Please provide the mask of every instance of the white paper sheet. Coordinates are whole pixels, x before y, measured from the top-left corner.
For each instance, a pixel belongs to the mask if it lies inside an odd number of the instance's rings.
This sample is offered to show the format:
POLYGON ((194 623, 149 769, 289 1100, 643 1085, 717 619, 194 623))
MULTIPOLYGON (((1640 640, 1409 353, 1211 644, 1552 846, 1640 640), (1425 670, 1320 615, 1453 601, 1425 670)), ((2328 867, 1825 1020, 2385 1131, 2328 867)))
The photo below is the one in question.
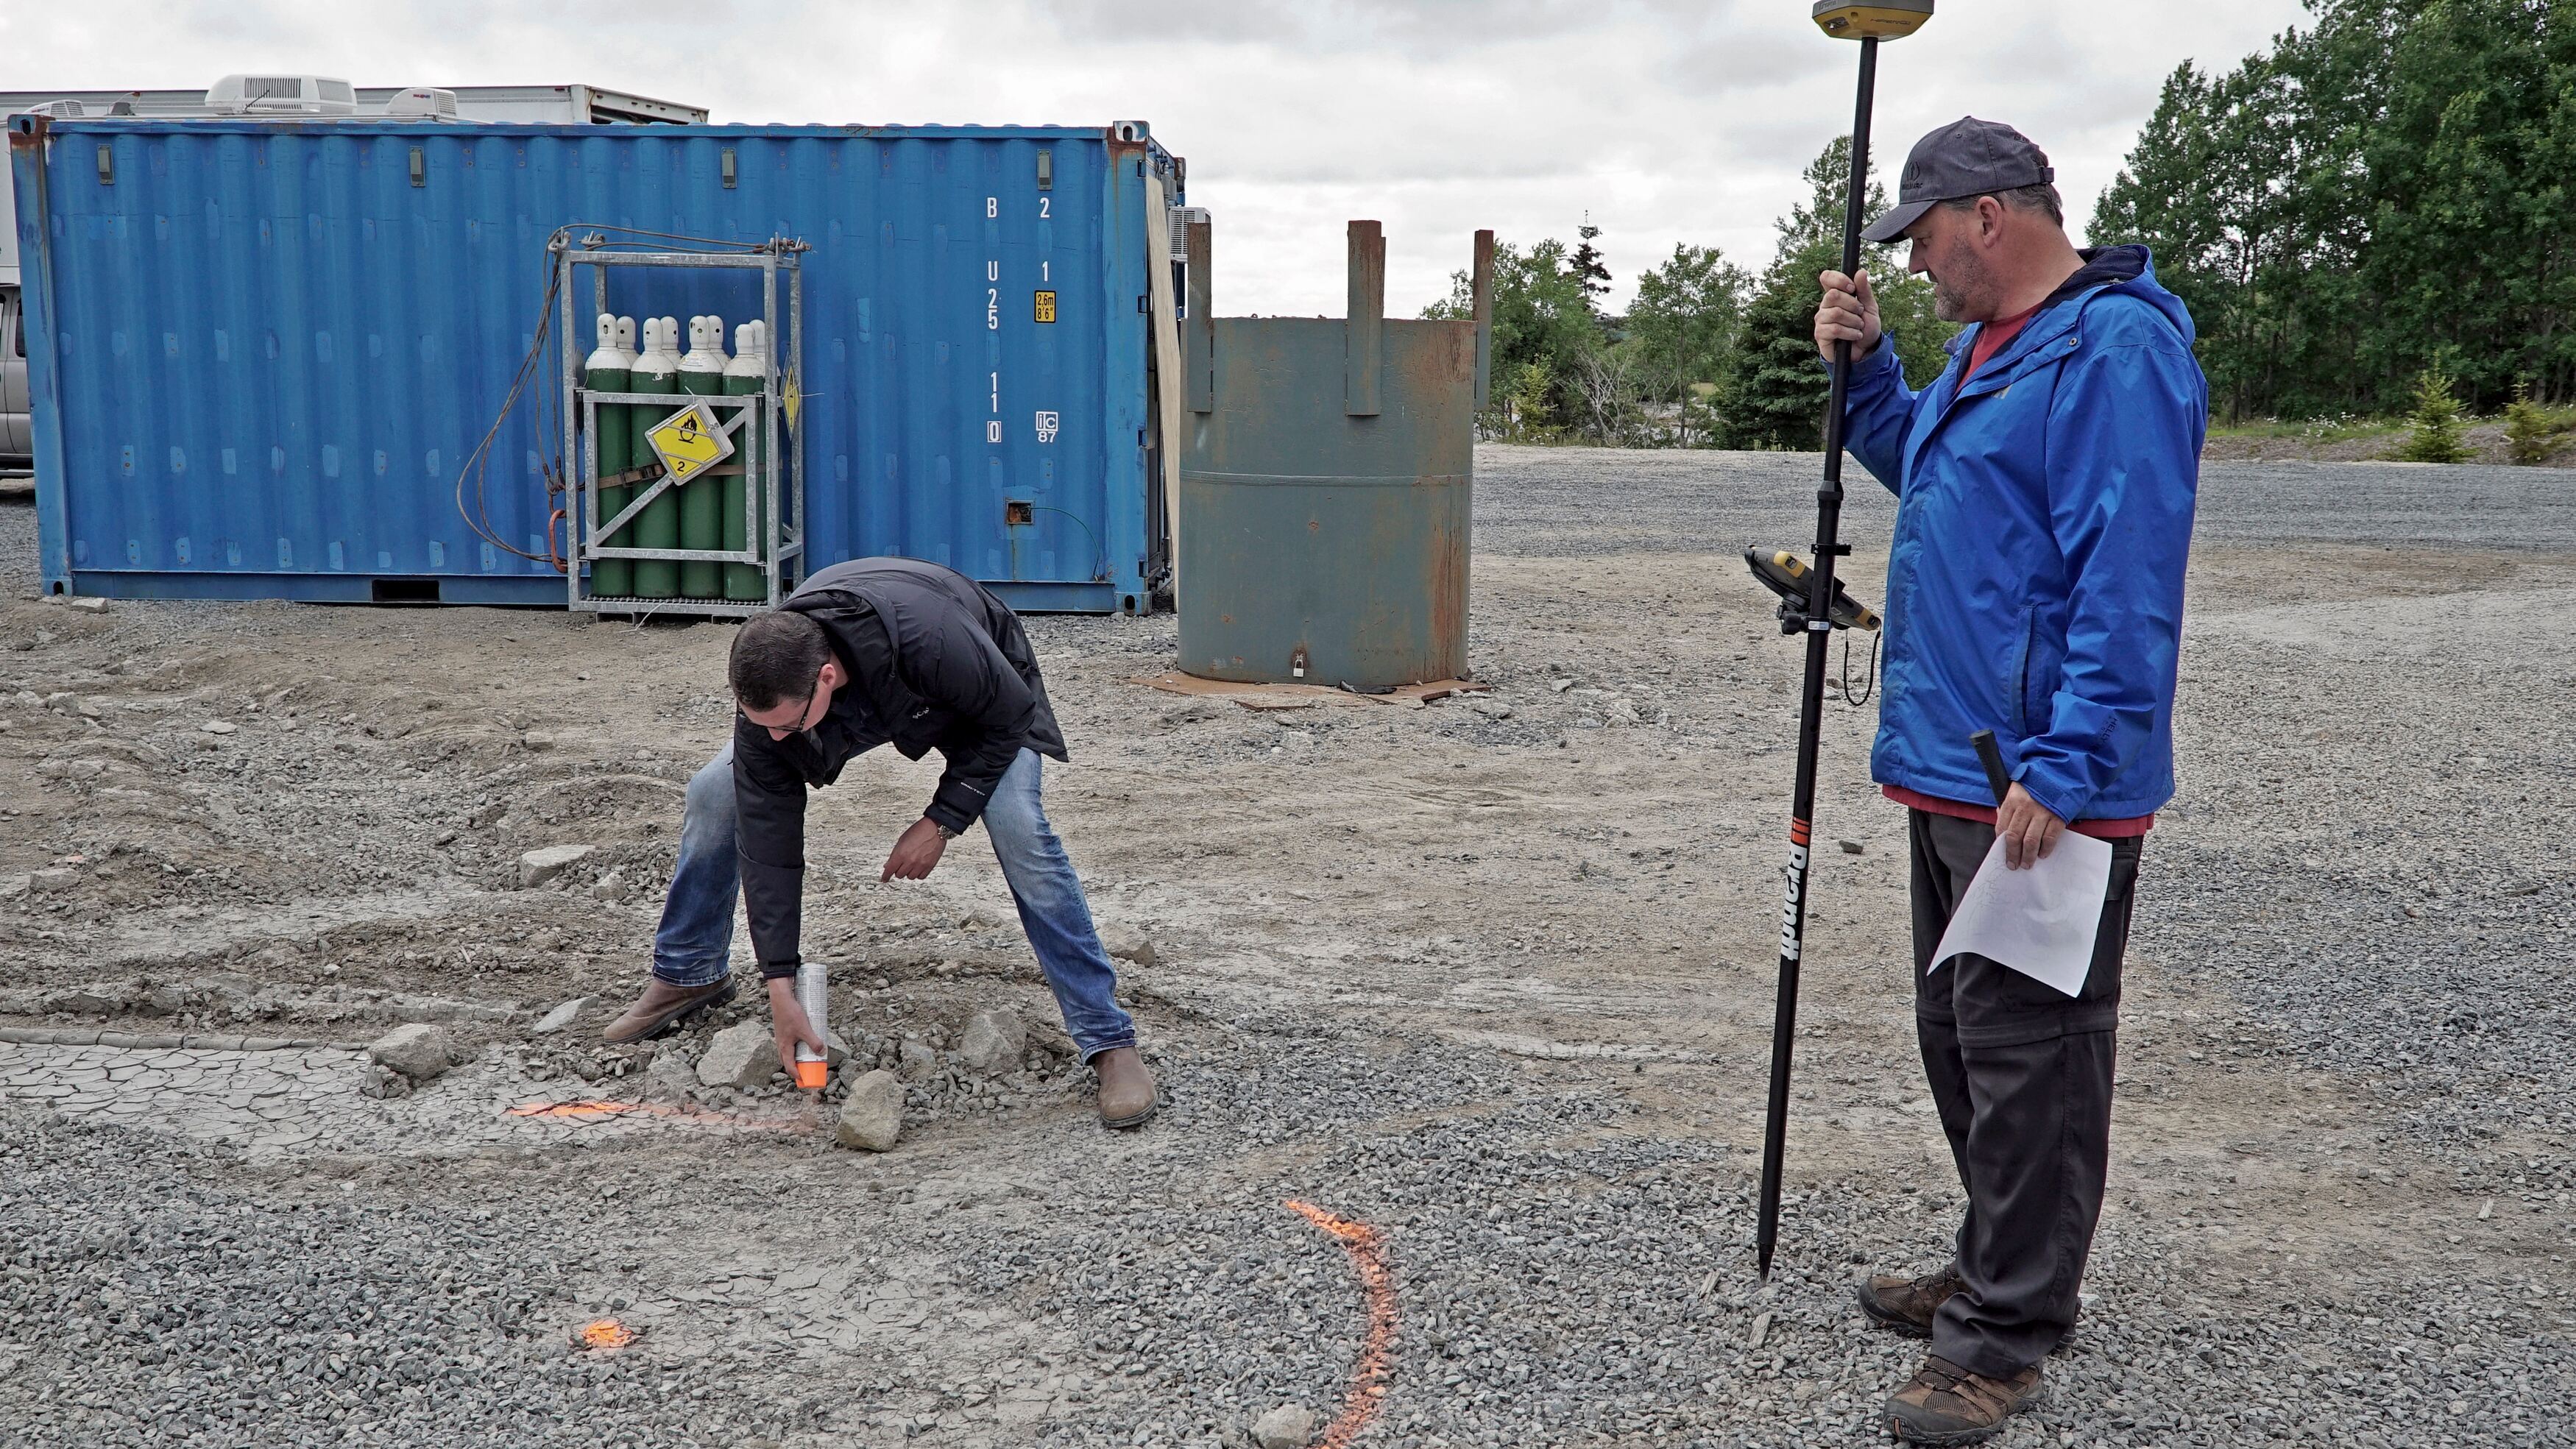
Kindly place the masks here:
POLYGON ((2066 831, 2047 857, 2026 870, 2009 870, 2004 863, 2004 841, 1996 840, 1958 905, 1937 948, 1932 971, 1960 953, 1973 953, 1995 960, 2070 997, 2078 996, 2087 978, 2101 914, 2106 899, 2113 850, 2107 841, 2066 831))

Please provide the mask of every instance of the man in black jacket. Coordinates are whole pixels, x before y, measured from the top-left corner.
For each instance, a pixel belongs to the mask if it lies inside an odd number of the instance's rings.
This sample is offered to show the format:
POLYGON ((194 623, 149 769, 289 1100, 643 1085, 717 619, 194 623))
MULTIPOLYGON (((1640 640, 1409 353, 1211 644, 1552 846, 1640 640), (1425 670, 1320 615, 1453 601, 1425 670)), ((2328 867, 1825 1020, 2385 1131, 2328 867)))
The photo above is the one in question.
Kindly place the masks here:
POLYGON ((880 879, 925 879, 951 841, 982 820, 1017 903, 1022 923, 1077 1046, 1099 1081, 1099 1116, 1108 1127, 1136 1127, 1154 1115, 1157 1088, 1137 1052, 1132 1020, 1114 1001, 1115 973, 1096 931, 1076 874, 1041 810, 1041 757, 1068 758, 1026 635, 1012 610, 975 582, 938 564, 874 557, 835 565, 811 577, 777 610, 748 619, 733 644, 728 671, 738 708, 733 741, 689 784, 679 857, 656 942, 649 990, 605 1031, 613 1044, 648 1039, 734 997, 728 966, 737 882, 767 991, 781 1061, 799 1044, 824 1046, 791 992, 799 959, 806 789, 831 784, 850 759, 885 742, 913 760, 936 748, 948 764, 923 815, 898 837, 880 879))

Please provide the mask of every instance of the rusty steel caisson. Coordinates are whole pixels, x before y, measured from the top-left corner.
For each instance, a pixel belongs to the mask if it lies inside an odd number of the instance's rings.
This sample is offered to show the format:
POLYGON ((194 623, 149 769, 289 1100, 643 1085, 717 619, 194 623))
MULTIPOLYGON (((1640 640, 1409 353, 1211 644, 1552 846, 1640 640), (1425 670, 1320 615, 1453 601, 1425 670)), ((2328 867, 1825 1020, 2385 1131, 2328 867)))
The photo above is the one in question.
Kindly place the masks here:
MULTIPOLYGON (((1189 674, 1237 682, 1318 684, 1369 691, 1466 676, 1469 620, 1473 435, 1481 329, 1477 322, 1383 318, 1383 237, 1375 222, 1353 222, 1351 232, 1351 314, 1347 319, 1209 317, 1204 264, 1194 266, 1187 367, 1191 381, 1177 517, 1178 664, 1189 674)), ((1194 259, 1207 254, 1202 222, 1191 244, 1194 259)))

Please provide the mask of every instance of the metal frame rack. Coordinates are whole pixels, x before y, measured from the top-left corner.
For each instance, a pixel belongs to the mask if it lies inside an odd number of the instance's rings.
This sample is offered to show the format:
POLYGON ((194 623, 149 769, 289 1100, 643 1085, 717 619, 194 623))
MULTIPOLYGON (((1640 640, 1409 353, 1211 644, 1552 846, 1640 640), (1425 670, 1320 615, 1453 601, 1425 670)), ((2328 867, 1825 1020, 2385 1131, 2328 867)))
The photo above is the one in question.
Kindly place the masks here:
MULTIPOLYGON (((786 390, 801 378, 801 259, 806 243, 778 238, 741 252, 609 250, 607 237, 593 232, 576 244, 563 237, 553 243, 563 345, 564 457, 577 459, 567 565, 568 608, 592 613, 744 616, 777 606, 805 565, 804 460, 802 430, 785 417, 786 390), (762 314, 771 343, 765 351, 763 388, 757 394, 701 395, 598 391, 583 386, 582 328, 576 325, 577 268, 592 268, 592 315, 608 312, 607 273, 615 267, 757 269, 762 275, 762 314), (615 547, 606 541, 638 518, 647 505, 677 484, 665 473, 646 481, 614 518, 601 519, 597 409, 602 405, 642 405, 677 410, 697 403, 714 409, 727 434, 759 428, 759 471, 744 488, 745 550, 615 547), (698 597, 597 596, 591 593, 584 565, 619 559, 754 565, 765 577, 763 601, 698 597), (781 273, 786 282, 784 331, 781 327, 781 273)), ((698 476, 704 487, 718 477, 746 471, 739 446, 730 460, 698 476)))

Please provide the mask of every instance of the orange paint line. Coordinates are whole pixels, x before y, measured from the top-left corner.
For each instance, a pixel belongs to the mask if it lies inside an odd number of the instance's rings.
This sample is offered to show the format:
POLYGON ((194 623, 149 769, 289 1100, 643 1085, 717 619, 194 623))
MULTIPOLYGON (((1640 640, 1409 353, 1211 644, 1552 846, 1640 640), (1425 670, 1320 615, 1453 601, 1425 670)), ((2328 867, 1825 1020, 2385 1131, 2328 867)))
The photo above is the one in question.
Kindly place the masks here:
POLYGON ((589 1100, 554 1103, 531 1103, 507 1109, 504 1115, 514 1117, 544 1118, 588 1121, 632 1112, 652 1112, 656 1108, 642 1103, 631 1103, 608 1100, 589 1100))
POLYGON ((666 1104, 598 1099, 557 1102, 533 1102, 505 1109, 504 1117, 587 1122, 597 1121, 621 1115, 642 1114, 709 1126, 726 1126, 757 1130, 803 1131, 811 1124, 792 1118, 773 1119, 695 1109, 685 1110, 666 1104))
POLYGON ((1383 1407, 1397 1331, 1395 1295, 1382 1232, 1374 1227, 1293 1198, 1282 1205, 1338 1239, 1360 1278, 1370 1322, 1354 1367, 1352 1385, 1341 1414, 1326 1428, 1320 1449, 1346 1449, 1363 1433, 1383 1407))

